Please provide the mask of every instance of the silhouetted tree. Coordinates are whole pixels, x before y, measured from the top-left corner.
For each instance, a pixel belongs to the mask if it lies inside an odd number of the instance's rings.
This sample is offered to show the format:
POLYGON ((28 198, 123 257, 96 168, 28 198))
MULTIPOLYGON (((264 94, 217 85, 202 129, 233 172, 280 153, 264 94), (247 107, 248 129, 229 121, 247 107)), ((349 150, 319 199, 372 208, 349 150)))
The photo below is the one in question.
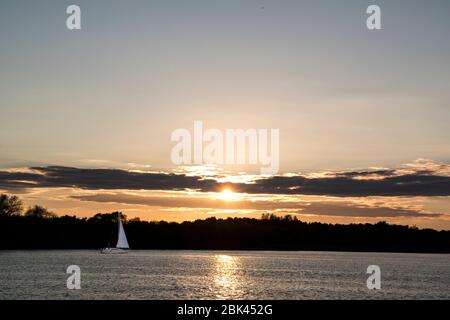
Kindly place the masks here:
POLYGON ((263 220, 267 220, 278 221, 284 218, 282 217, 281 217, 275 214, 271 213, 264 213, 261 215, 261 219, 263 220))
POLYGON ((117 212, 107 213, 98 213, 89 219, 90 222, 103 223, 113 222, 117 222, 117 219, 119 215, 121 219, 121 220, 125 222, 127 220, 127 216, 120 212, 115 211, 117 212))
POLYGON ((0 197, 0 215, 5 216, 9 216, 18 215, 22 214, 23 210, 22 201, 16 196, 9 196, 5 194, 1 194, 0 197))
POLYGON ((30 208, 25 212, 25 216, 27 217, 31 217, 43 219, 55 218, 56 216, 56 214, 39 205, 35 205, 35 206, 30 208))

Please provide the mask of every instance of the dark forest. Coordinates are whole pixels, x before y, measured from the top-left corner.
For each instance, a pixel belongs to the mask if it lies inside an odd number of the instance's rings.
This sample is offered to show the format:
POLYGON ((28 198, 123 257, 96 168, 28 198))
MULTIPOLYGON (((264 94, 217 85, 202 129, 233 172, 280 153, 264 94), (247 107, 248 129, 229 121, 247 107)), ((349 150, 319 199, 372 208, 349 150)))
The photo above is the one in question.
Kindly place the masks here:
POLYGON ((431 253, 450 253, 450 231, 439 231, 399 225, 392 225, 382 221, 375 224, 352 224, 346 225, 303 222, 290 215, 282 217, 271 214, 264 214, 261 219, 247 218, 239 218, 217 219, 213 217, 204 220, 188 221, 181 223, 160 221, 156 222, 141 221, 137 219, 127 220, 125 216, 118 212, 99 214, 89 218, 78 218, 74 216, 58 216, 38 205, 23 212, 18 197, 1 195, 0 204, 0 249, 97 249, 110 245, 114 246, 117 239, 117 215, 121 215, 131 249, 180 249, 225 250, 313 250, 346 251, 418 252, 431 253))

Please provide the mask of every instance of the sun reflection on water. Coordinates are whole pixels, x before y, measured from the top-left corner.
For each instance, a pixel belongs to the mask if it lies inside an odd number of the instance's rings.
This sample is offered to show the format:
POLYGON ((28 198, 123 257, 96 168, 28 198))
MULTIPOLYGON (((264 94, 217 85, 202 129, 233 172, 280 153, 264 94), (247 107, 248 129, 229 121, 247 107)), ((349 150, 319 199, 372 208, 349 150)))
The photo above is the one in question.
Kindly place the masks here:
POLYGON ((241 271, 241 267, 240 258, 236 256, 233 256, 221 254, 219 255, 215 255, 213 280, 214 287, 212 289, 214 290, 215 294, 218 299, 236 299, 242 297, 243 293, 243 279, 240 273, 241 271))

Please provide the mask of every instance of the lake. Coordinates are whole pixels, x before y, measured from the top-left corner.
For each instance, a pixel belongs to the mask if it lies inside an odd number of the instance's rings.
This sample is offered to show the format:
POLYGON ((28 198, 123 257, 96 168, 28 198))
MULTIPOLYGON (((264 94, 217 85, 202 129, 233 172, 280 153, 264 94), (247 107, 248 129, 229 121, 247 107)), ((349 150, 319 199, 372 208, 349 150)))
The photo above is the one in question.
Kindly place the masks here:
POLYGON ((210 251, 132 251, 128 254, 114 255, 104 255, 92 250, 68 251, 0 251, 0 299, 450 299, 450 254, 361 253, 335 252, 210 251), (366 272, 369 265, 378 265, 381 270, 381 290, 369 290, 365 283, 369 276, 366 272), (81 270, 81 290, 68 290, 66 284, 69 276, 66 272, 68 265, 78 265, 81 270))

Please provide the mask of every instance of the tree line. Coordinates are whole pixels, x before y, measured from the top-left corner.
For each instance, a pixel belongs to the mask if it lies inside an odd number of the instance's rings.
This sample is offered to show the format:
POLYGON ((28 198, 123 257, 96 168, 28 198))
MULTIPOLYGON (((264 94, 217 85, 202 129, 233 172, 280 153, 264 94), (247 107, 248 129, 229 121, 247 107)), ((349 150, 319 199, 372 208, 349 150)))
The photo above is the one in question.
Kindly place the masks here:
POLYGON ((307 250, 352 251, 416 252, 433 253, 450 253, 450 231, 439 231, 379 222, 375 224, 330 224, 314 222, 309 224, 289 215, 282 217, 272 214, 265 214, 260 219, 250 218, 237 218, 217 219, 213 217, 202 220, 186 221, 181 223, 161 221, 142 221, 136 218, 128 219, 120 212, 100 213, 88 218, 82 218, 66 215, 58 216, 41 206, 35 206, 24 210, 21 200, 17 196, 0 195, 0 249, 97 249, 110 245, 114 246, 117 239, 117 216, 121 215, 131 249, 248 250, 307 250))

